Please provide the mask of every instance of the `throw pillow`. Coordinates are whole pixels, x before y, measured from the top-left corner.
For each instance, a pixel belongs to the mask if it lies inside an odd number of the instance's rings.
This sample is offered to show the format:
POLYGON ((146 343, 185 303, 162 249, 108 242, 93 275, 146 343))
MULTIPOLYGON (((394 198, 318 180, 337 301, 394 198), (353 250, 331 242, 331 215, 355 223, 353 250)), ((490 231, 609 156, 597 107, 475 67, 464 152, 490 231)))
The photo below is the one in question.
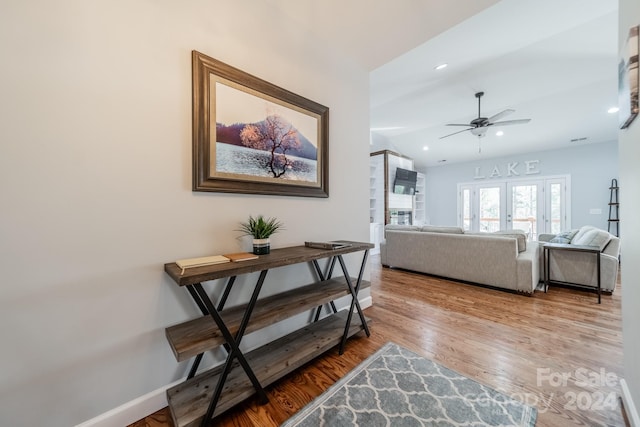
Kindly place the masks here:
POLYGON ((557 235, 548 242, 552 243, 556 243, 569 244, 574 237, 577 233, 579 229, 574 229, 557 234, 557 235))
POLYGON ((611 239, 611 235, 606 231, 594 228, 582 234, 578 240, 574 238, 571 242, 571 244, 578 245, 595 246, 599 247, 600 251, 604 249, 611 239))
POLYGON ((574 243, 573 240, 580 240, 583 235, 588 231, 596 228, 592 226, 582 226, 575 235, 572 239, 572 242, 570 243, 574 243))

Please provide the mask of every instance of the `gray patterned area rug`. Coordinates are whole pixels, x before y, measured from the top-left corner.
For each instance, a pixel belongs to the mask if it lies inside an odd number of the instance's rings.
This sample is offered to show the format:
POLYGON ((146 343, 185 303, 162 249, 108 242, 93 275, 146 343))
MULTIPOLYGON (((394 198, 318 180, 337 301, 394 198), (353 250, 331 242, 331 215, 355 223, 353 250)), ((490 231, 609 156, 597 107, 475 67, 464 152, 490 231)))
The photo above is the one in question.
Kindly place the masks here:
POLYGON ((435 363, 393 343, 388 343, 359 365, 321 395, 284 423, 282 427, 305 426, 326 426, 330 427, 351 426, 375 427, 380 426, 439 426, 466 426, 473 427, 496 426, 535 426, 537 410, 435 363))

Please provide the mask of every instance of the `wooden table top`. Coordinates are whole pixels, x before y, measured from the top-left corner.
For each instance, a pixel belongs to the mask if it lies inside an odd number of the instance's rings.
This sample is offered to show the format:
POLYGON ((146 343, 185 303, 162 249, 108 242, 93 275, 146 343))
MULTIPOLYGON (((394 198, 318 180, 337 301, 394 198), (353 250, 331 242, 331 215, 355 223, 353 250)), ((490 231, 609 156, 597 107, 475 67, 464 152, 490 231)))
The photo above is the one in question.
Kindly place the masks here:
POLYGON ((191 285, 196 283, 260 271, 273 268, 316 260, 333 256, 366 250, 375 247, 371 243, 348 241, 350 246, 337 249, 324 249, 310 248, 303 245, 275 249, 271 250, 269 254, 261 255, 256 259, 237 262, 230 262, 199 267, 188 268, 183 271, 175 262, 166 263, 164 267, 165 272, 180 286, 191 285))
POLYGON ((568 250, 588 252, 600 252, 600 247, 598 246, 584 245, 580 245, 560 243, 545 243, 543 247, 550 249, 557 249, 568 250))

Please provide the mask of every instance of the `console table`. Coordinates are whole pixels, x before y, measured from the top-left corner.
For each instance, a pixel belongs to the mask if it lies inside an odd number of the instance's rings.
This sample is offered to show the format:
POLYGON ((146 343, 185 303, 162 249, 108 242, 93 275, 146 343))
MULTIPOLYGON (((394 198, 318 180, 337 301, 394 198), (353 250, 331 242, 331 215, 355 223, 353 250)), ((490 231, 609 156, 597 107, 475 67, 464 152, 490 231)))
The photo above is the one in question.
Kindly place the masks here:
POLYGON ((545 292, 546 292, 551 282, 574 286, 585 287, 584 285, 566 282, 554 281, 550 279, 550 251, 574 251, 592 253, 596 255, 597 269, 597 286, 598 304, 601 304, 601 277, 600 254, 600 248, 597 246, 575 245, 570 244, 550 243, 545 243, 543 246, 544 270, 544 278, 545 292))
POLYGON ((174 263, 165 264, 165 272, 181 287, 185 287, 199 308, 202 316, 166 329, 166 336, 177 360, 182 361, 195 357, 186 381, 167 390, 167 399, 175 427, 205 425, 214 417, 256 393, 263 404, 268 402, 263 388, 338 344, 342 355, 347 338, 363 330, 370 336, 367 321, 358 302, 358 292, 371 284, 362 278, 369 251, 374 246, 370 243, 346 242, 350 245, 339 249, 319 249, 302 246, 274 249, 268 255, 261 255, 258 259, 190 268, 184 271, 174 263), (318 278, 318 282, 260 299, 259 295, 269 269, 299 263, 310 263, 318 278), (245 354, 239 347, 244 334, 256 331, 305 311, 313 315, 313 322, 289 334, 245 354), (238 275, 260 272, 248 303, 227 309, 224 306, 238 275), (224 364, 202 372, 197 372, 204 353, 222 346, 227 354, 224 364), (226 278, 225 286, 216 307, 204 288, 203 282, 226 278), (354 252, 363 252, 359 274, 355 279, 349 275, 343 255, 354 252), (333 300, 351 295, 350 310, 337 311, 333 300), (336 262, 340 265, 344 277, 331 279, 336 262), (320 320, 321 310, 324 305, 330 306, 331 313, 320 320), (320 266, 318 260, 327 258, 324 272, 320 266))

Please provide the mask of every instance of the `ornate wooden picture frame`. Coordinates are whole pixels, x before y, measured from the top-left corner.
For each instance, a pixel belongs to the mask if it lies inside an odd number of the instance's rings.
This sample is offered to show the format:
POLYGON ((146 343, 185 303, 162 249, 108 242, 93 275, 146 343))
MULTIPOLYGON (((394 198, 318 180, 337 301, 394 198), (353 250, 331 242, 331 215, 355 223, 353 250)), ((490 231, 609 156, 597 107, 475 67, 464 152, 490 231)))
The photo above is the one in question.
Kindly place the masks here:
POLYGON ((621 51, 619 65, 619 108, 620 128, 624 129, 630 126, 639 113, 639 89, 640 83, 639 62, 640 40, 639 34, 640 30, 640 26, 635 26, 630 29, 628 37, 621 51))
POLYGON ((329 112, 328 108, 193 50, 192 54, 193 98, 193 191, 222 192, 313 197, 328 197, 328 118, 329 112))

